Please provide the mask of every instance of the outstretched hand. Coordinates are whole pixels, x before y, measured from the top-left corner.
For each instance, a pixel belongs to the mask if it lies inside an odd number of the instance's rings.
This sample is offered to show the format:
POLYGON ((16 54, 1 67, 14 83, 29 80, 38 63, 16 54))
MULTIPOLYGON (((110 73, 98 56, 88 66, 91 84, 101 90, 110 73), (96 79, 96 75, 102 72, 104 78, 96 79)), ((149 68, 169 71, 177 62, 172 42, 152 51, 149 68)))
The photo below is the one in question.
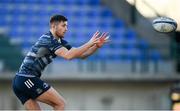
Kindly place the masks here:
POLYGON ((100 32, 98 31, 97 30, 89 41, 90 43, 95 44, 99 41, 99 36, 100 32))
POLYGON ((102 47, 105 43, 109 42, 109 36, 107 32, 105 32, 100 35, 100 32, 98 31, 97 30, 89 41, 90 43, 95 44, 96 44, 96 45, 98 48, 102 47))
POLYGON ((109 38, 110 37, 107 32, 104 32, 104 34, 103 32, 99 38, 99 40, 96 44, 98 48, 102 47, 104 44, 110 41, 109 38))

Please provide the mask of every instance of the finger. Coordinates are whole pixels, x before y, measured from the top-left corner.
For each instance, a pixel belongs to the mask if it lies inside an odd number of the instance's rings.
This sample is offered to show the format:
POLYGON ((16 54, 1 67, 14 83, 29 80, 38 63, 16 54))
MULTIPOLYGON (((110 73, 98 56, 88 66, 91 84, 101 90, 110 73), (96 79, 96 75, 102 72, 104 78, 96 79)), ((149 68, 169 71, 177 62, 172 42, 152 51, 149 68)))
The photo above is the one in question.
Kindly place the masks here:
POLYGON ((100 37, 101 32, 99 32, 95 35, 97 39, 99 37, 100 37))
POLYGON ((95 39, 99 37, 100 32, 97 33, 97 34, 92 37, 92 39, 95 39))
POLYGON ((100 41, 100 39, 99 38, 95 38, 94 41, 100 41))
POLYGON ((100 38, 104 37, 106 34, 104 31, 100 36, 100 38))
POLYGON ((94 34, 93 36, 94 36, 100 31, 97 30, 94 34))
POLYGON ((92 41, 96 38, 98 37, 96 36, 98 36, 100 32, 97 31, 97 32, 93 34, 92 38, 89 40, 92 41))
POLYGON ((94 34, 93 36, 96 37, 101 33, 97 30, 94 34))
POLYGON ((108 37, 108 33, 106 32, 104 32, 101 36, 101 40, 103 41, 104 40, 108 37))
POLYGON ((109 36, 108 36, 104 39, 107 40, 111 37, 109 36))
POLYGON ((106 37, 108 34, 108 32, 104 32, 102 35, 102 37, 106 37))
POLYGON ((105 34, 105 33, 104 31, 101 35, 102 38, 105 34))
POLYGON ((104 43, 112 42, 111 41, 111 40, 105 40, 104 43))
POLYGON ((100 41, 101 44, 107 43, 112 41, 111 40, 107 39, 103 41, 100 41))
POLYGON ((100 40, 101 42, 105 41, 105 37, 101 37, 100 40))
POLYGON ((96 31, 93 35, 91 39, 96 38, 96 36, 98 33, 98 31, 96 31))

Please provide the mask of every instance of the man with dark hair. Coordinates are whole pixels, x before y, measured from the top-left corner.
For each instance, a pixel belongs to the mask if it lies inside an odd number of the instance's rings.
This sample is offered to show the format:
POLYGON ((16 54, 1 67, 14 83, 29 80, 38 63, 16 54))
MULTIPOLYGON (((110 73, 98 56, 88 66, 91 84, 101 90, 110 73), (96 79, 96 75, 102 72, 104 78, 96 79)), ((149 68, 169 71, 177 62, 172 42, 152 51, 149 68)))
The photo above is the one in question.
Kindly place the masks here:
POLYGON ((68 44, 68 42, 63 39, 65 34, 67 30, 67 18, 61 15, 53 15, 50 19, 50 31, 40 37, 38 41, 33 45, 31 49, 27 54, 18 71, 13 81, 13 88, 14 92, 18 98, 28 111, 29 110, 40 110, 40 105, 36 102, 39 101, 45 103, 53 107, 54 110, 64 110, 65 104, 65 102, 62 96, 51 86, 40 79, 41 75, 41 73, 48 64, 52 62, 52 59, 58 56, 68 60, 76 58, 85 58, 93 54, 94 52, 108 41, 109 37, 106 32, 100 35, 99 31, 96 32, 88 42, 77 48, 75 48, 68 44))

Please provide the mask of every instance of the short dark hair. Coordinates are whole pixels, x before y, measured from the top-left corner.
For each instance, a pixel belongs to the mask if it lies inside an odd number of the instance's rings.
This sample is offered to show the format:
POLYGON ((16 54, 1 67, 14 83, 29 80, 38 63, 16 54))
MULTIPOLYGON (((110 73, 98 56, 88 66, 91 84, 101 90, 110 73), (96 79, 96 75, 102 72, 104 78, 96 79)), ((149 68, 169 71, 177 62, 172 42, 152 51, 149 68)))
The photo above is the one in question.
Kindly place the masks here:
POLYGON ((51 16, 50 20, 50 24, 54 22, 56 22, 67 21, 68 20, 65 16, 57 14, 56 14, 52 16, 51 16))

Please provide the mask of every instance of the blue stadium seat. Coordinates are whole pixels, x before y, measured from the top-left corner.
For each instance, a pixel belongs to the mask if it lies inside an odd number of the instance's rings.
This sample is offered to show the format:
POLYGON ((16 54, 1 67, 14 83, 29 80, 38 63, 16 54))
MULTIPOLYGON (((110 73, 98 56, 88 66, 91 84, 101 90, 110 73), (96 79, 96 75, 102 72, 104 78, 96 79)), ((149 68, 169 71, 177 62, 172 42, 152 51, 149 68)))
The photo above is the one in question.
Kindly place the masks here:
MULTIPOLYGON (((147 51, 150 47, 147 41, 143 40, 139 38, 136 32, 132 29, 127 28, 125 23, 120 19, 114 16, 111 10, 104 6, 100 5, 102 1, 98 0, 1 0, 0 4, 0 27, 9 27, 9 35, 12 37, 22 38, 22 40, 26 41, 29 37, 29 42, 23 42, 22 48, 27 49, 31 45, 30 43, 40 36, 45 32, 49 30, 49 17, 54 14, 61 14, 65 15, 68 19, 69 24, 68 29, 69 27, 69 32, 65 35, 70 42, 74 45, 78 46, 89 40, 93 33, 97 30, 104 31, 108 31, 110 34, 112 42, 104 47, 94 56, 89 59, 96 60, 108 60, 113 61, 126 60, 128 61, 132 59, 144 60, 145 55, 145 51, 147 51), (24 29, 28 29, 28 31, 23 31, 18 28, 20 27, 24 29), (115 50, 113 53, 109 50, 115 50), (11 3, 11 6, 8 4, 11 3)), ((150 57, 153 60, 157 60, 161 57, 158 51, 152 51, 150 57)))
POLYGON ((125 25, 123 21, 119 19, 115 19, 114 21, 113 19, 113 25, 112 23, 113 27, 117 28, 121 28, 126 26, 125 25))
POLYGON ((0 23, 0 27, 6 27, 4 26, 8 25, 8 23, 6 19, 5 18, 1 18, 0 23))
POLYGON ((49 3, 53 5, 54 4, 63 4, 65 0, 50 0, 49 3))
MULTIPOLYGON (((25 0, 24 2, 28 4, 37 4, 38 3, 38 0, 25 0)), ((39 1, 43 1, 44 0, 39 0, 39 1)), ((49 0, 47 0, 47 1, 48 1, 49 0)))
POLYGON ((113 15, 111 11, 109 10, 111 9, 105 8, 101 10, 100 15, 102 18, 107 17, 112 17, 113 15))
POLYGON ((0 3, 10 3, 14 0, 1 0, 0 3))
POLYGON ((100 0, 87 0, 89 6, 90 5, 94 5, 92 6, 100 5, 100 0))
POLYGON ((25 3, 26 0, 12 0, 14 4, 15 3, 25 3))
MULTIPOLYGON (((87 4, 87 0, 74 0, 74 4, 78 6, 81 6, 87 4)), ((70 1, 72 0, 68 0, 70 1)))

